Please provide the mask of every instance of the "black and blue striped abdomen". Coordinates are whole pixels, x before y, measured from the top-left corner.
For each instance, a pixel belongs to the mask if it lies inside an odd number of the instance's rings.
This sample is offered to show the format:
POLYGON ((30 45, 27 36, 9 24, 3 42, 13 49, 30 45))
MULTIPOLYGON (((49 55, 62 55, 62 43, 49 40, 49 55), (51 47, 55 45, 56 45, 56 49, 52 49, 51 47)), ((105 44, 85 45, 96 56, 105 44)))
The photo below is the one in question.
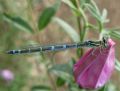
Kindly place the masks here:
POLYGON ((7 54, 17 54, 28 53, 39 52, 52 51, 56 51, 63 50, 71 48, 75 48, 88 47, 97 47, 101 45, 102 44, 101 41, 87 41, 79 43, 67 44, 53 45, 46 46, 42 46, 29 48, 24 49, 14 50, 7 51, 7 54))

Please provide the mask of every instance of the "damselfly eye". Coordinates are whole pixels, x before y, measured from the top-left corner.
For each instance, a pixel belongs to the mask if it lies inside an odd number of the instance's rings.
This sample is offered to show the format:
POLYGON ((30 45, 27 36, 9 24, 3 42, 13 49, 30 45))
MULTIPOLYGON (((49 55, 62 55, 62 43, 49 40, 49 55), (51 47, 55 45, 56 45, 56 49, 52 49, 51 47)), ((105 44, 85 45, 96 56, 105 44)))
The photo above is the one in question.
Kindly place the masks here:
POLYGON ((108 36, 104 36, 102 40, 103 42, 103 46, 106 48, 108 45, 107 40, 108 42, 109 37, 108 36))

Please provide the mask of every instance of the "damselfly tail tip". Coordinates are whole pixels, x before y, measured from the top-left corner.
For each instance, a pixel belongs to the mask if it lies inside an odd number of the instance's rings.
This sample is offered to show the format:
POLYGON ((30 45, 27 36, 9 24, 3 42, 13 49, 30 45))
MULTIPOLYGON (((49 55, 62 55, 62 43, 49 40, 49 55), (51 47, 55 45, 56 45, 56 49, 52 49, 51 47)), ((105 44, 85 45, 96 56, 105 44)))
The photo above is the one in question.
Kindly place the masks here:
POLYGON ((5 54, 13 54, 13 51, 6 51, 5 54))

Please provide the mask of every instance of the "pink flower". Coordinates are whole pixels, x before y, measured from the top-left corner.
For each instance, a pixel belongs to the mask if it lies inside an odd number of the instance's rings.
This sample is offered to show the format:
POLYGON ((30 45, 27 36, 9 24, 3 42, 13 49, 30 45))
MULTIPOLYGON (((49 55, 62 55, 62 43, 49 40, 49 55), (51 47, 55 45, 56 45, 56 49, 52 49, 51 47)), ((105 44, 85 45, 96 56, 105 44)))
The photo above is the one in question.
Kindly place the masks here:
POLYGON ((74 73, 75 80, 79 86, 83 88, 92 89, 99 88, 105 85, 105 84, 109 79, 111 75, 114 68, 115 58, 115 52, 114 47, 115 43, 110 39, 108 39, 108 47, 103 49, 99 48, 94 49, 90 49, 79 61, 75 64, 73 69, 74 73))
POLYGON ((14 75, 10 70, 6 69, 2 70, 2 72, 1 70, 0 75, 4 80, 8 81, 12 81, 14 79, 14 75))

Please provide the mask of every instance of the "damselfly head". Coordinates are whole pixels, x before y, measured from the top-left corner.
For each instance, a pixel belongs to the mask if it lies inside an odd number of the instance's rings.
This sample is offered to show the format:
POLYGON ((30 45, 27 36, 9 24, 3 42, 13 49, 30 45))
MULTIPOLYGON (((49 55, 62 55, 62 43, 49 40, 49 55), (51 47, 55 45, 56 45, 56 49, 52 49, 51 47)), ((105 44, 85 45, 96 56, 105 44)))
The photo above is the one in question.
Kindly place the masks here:
POLYGON ((108 46, 108 42, 109 36, 105 36, 102 38, 103 46, 106 48, 108 46))

